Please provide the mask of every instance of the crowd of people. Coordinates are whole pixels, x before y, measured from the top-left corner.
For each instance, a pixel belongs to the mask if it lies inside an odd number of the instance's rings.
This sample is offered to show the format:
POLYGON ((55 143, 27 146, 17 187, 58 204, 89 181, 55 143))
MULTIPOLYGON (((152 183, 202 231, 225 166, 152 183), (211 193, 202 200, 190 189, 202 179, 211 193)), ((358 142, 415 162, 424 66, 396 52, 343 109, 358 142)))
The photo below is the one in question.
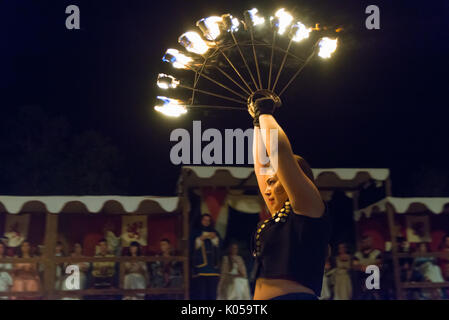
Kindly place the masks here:
MULTIPOLYGON (((69 291, 74 290, 119 288, 120 268, 119 263, 106 261, 107 262, 79 262, 63 263, 56 265, 55 284, 55 290, 69 291), (67 281, 72 272, 66 274, 66 267, 75 265, 79 271, 79 286, 72 287, 71 281, 67 281)), ((150 288, 182 288, 183 278, 183 269, 182 262, 176 261, 154 261, 148 262, 135 260, 131 262, 123 262, 124 276, 121 288, 135 290, 150 288)), ((42 263, 32 262, 25 262, 21 263, 0 263, 0 292, 37 292, 41 291, 44 268, 42 263)), ((16 249, 16 253, 12 255, 6 255, 7 249, 4 243, 0 243, 0 259, 7 258, 32 258, 40 255, 37 249, 32 247, 29 241, 24 240, 16 249)), ((82 243, 74 243, 69 254, 66 254, 62 243, 58 242, 55 247, 55 257, 86 258, 83 252, 82 243)), ((116 257, 117 253, 111 252, 106 239, 101 239, 97 244, 95 257, 106 258, 116 257)), ((173 248, 169 239, 160 239, 159 250, 156 256, 167 257, 175 255, 173 248)), ((137 242, 132 242, 130 246, 121 250, 124 256, 138 257, 143 255, 141 245, 137 242)), ((142 299, 146 298, 145 292, 133 295, 120 297, 124 299, 142 299)), ((162 295, 150 297, 154 299, 164 299, 162 295)), ((1 299, 17 299, 13 296, 9 297, 5 296, 1 299)), ((92 298, 107 298, 100 295, 92 298)), ((35 295, 29 299, 37 299, 35 295)), ((24 298, 22 294, 19 298, 24 298)))
MULTIPOLYGON (((239 245, 232 241, 223 252, 223 240, 213 226, 212 217, 208 214, 203 214, 199 226, 191 232, 191 298, 210 300, 252 300, 251 283, 254 278, 253 271, 248 273, 244 259, 239 253, 239 245)), ((340 243, 330 251, 326 263, 320 300, 362 300, 395 299, 394 272, 391 251, 382 251, 373 247, 373 242, 371 236, 363 236, 358 251, 351 250, 350 244, 340 243), (375 265, 380 269, 380 288, 375 290, 368 288, 365 282, 367 278, 366 267, 375 265)), ((183 288, 183 263, 178 261, 157 260, 148 262, 136 259, 135 261, 117 263, 112 261, 63 263, 56 265, 55 290, 68 291, 73 289, 67 280, 70 275, 65 272, 69 265, 76 266, 79 271, 79 290, 118 288, 134 290, 150 288, 183 288), (120 267, 123 276, 120 284, 120 267)), ((449 281, 449 234, 443 238, 438 250, 441 254, 436 258, 426 254, 431 253, 428 242, 410 243, 402 236, 397 239, 398 253, 404 254, 399 257, 400 274, 401 282, 417 283, 422 282, 439 283, 449 281)), ((0 292, 38 292, 42 289, 43 263, 25 261, 18 263, 0 262, 0 292)), ((106 236, 97 243, 95 257, 110 258, 119 256, 142 257, 144 250, 138 242, 131 242, 127 248, 116 248, 106 236)), ((15 248, 8 248, 5 244, 0 242, 0 258, 31 258, 40 256, 39 249, 26 240, 15 248)), ((441 288, 415 288, 406 290, 406 299, 449 299, 448 288, 441 288)), ((82 244, 77 242, 70 246, 68 254, 62 242, 57 242, 55 249, 55 257, 86 258, 82 244)), ((159 249, 155 256, 168 257, 177 255, 169 239, 164 238, 159 241, 159 249)), ((144 293, 130 294, 124 293, 119 299, 168 299, 168 295, 149 295, 144 293)), ((19 296, 4 296, 0 295, 0 299, 13 299, 24 298, 23 294, 19 296)), ((89 295, 83 298, 107 298, 100 295, 94 296, 89 295)), ((29 299, 37 299, 35 295, 29 299)))
MULTIPOLYGON (((328 300, 360 300, 395 299, 394 275, 391 251, 383 251, 373 248, 371 236, 364 236, 361 241, 359 251, 352 253, 347 244, 343 243, 338 244, 335 254, 329 256, 326 263, 321 299, 328 300), (378 267, 380 272, 380 285, 378 290, 369 289, 366 284, 366 280, 369 275, 365 272, 368 265, 374 265, 378 267)), ((410 244, 404 237, 397 238, 398 253, 409 255, 408 257, 399 257, 399 262, 401 282, 417 283, 422 282, 439 283, 449 281, 449 235, 444 237, 439 247, 440 258, 426 256, 427 253, 432 253, 427 242, 410 244), (410 254, 415 254, 412 258, 410 254)), ((415 288, 405 290, 405 298, 409 300, 448 299, 449 293, 446 288, 415 288)))
MULTIPOLYGON (((325 300, 389 300, 396 299, 396 293, 394 277, 394 267, 391 250, 383 251, 374 247, 372 237, 367 235, 362 237, 357 251, 351 250, 349 244, 343 243, 337 244, 333 250, 329 249, 328 258, 326 262, 320 299, 325 300), (377 266, 379 271, 379 288, 371 288, 366 285, 367 277, 371 274, 366 272, 367 266, 377 266)), ((254 275, 248 273, 243 259, 238 253, 239 249, 237 243, 231 243, 224 255, 220 256, 221 237, 214 229, 210 215, 202 215, 200 226, 193 235, 193 265, 192 292, 193 298, 200 299, 243 300, 252 298, 250 282, 254 279, 254 275)), ((437 252, 442 253, 438 258, 426 256, 427 253, 436 253, 429 250, 429 242, 410 243, 403 237, 397 238, 398 252, 404 254, 409 257, 400 256, 399 261, 401 282, 409 282, 413 283, 426 282, 434 283, 449 282, 449 234, 443 238, 437 252)), ((405 290, 405 298, 411 300, 442 299, 449 299, 449 289, 443 288, 418 288, 405 290)))

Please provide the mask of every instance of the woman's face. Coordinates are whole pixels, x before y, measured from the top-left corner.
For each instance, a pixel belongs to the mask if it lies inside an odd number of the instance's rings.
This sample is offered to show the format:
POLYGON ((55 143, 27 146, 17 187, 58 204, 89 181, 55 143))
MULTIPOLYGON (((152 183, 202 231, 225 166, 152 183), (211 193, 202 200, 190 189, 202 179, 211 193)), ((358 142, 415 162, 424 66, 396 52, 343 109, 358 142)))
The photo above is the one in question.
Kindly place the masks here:
POLYGON ((74 246, 74 253, 78 255, 81 255, 82 253, 82 246, 78 243, 77 242, 74 246))
POLYGON ((168 253, 170 250, 170 244, 166 241, 161 241, 160 244, 160 249, 162 253, 168 253))
POLYGON ((339 244, 338 249, 339 254, 346 254, 346 248, 345 244, 339 244))
POLYGON ((21 248, 22 254, 29 254, 30 250, 30 245, 29 243, 25 241, 25 242, 22 243, 21 248))
POLYGON ((427 251, 427 247, 426 244, 423 244, 423 243, 419 245, 419 252, 424 253, 428 252, 427 251))
POLYGON ((271 175, 266 180, 266 188, 264 192, 270 212, 273 214, 282 208, 285 202, 289 198, 285 190, 276 175, 271 175))
POLYGON ((57 245, 56 245, 55 249, 55 253, 59 254, 62 253, 63 247, 63 246, 59 244, 57 245))
POLYGON ((137 255, 138 251, 138 247, 136 246, 130 246, 130 253, 133 255, 137 255))
POLYGON ((238 246, 237 244, 233 244, 230 249, 230 254, 233 255, 238 255, 238 246))

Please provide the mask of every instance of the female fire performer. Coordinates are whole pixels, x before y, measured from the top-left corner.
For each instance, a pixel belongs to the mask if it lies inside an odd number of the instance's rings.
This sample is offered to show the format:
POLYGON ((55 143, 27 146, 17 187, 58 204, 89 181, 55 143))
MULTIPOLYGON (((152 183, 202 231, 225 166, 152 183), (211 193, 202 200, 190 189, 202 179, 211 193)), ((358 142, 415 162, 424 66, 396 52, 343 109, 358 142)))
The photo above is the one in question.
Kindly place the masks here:
POLYGON ((279 98, 270 93, 261 92, 255 95, 249 99, 248 110, 253 117, 254 127, 254 168, 260 190, 271 214, 271 218, 259 223, 253 238, 253 255, 256 259, 256 282, 254 296, 254 300, 316 300, 321 293, 323 276, 330 235, 330 219, 326 207, 314 182, 312 170, 304 159, 293 154, 290 143, 286 135, 273 116, 274 111, 279 104, 279 98), (267 154, 270 161, 263 161, 267 154), (277 143, 273 138, 277 132, 277 143))

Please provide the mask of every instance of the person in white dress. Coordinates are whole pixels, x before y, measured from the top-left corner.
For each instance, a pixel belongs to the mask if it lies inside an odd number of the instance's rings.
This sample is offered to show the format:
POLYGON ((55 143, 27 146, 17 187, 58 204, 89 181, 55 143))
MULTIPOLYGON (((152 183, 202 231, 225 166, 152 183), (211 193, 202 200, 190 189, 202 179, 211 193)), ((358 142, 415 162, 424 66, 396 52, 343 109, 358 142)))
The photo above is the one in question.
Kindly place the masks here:
POLYGON ((241 256, 238 255, 238 244, 231 244, 228 255, 223 257, 222 261, 220 278, 218 286, 217 295, 217 300, 249 300, 251 299, 246 269, 245 264, 241 256))

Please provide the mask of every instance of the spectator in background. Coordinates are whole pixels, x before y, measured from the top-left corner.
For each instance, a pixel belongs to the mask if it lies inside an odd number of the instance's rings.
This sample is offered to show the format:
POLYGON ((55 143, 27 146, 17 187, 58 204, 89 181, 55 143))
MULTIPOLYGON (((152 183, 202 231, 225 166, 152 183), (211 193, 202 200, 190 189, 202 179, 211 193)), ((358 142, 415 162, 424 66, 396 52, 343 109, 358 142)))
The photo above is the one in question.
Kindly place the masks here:
POLYGON ((219 280, 219 262, 220 256, 219 256, 221 241, 217 231, 214 229, 211 216, 208 214, 204 214, 201 218, 199 227, 192 232, 194 249, 193 250, 192 258, 193 264, 193 273, 192 286, 193 291, 192 295, 197 299, 206 300, 216 300, 217 292, 217 288, 219 280))
POLYGON ((373 248, 372 242, 372 238, 368 235, 362 236, 360 252, 359 250, 354 254, 353 261, 352 265, 356 275, 356 285, 360 291, 360 295, 356 298, 363 300, 375 300, 379 299, 379 293, 375 289, 371 290, 367 288, 365 282, 367 274, 365 272, 367 266, 374 265, 378 266, 380 270, 382 261, 381 258, 381 251, 373 248))
MULTIPOLYGON (((93 262, 93 268, 92 273, 94 285, 95 288, 108 288, 112 286, 114 281, 114 277, 116 272, 115 267, 115 262, 93 262)), ((109 257, 114 257, 114 255, 108 252, 108 247, 106 239, 101 239, 98 244, 99 252, 94 257, 100 257, 104 258, 109 257)))
POLYGON ((115 256, 120 256, 122 250, 121 243, 121 237, 116 235, 114 231, 114 224, 110 221, 108 221, 105 225, 103 229, 104 234, 104 238, 107 244, 108 252, 115 256))
MULTIPOLYGON (((412 271, 411 267, 413 263, 413 258, 408 257, 406 258, 401 258, 399 259, 399 263, 401 271, 400 273, 401 281, 402 282, 412 281, 412 271)), ((410 245, 404 237, 398 237, 397 239, 398 249, 398 253, 407 254, 411 254, 410 245)))
POLYGON ((322 289, 321 294, 319 298, 321 300, 331 300, 333 297, 333 293, 332 295, 334 284, 334 277, 333 275, 336 269, 332 267, 330 256, 330 249, 329 251, 329 255, 325 263, 325 269, 323 277, 322 289))
POLYGON ((218 300, 251 300, 246 267, 242 257, 237 254, 239 249, 237 243, 230 244, 228 255, 222 258, 221 271, 217 294, 218 296, 218 300))
MULTIPOLYGON (((11 291, 14 292, 35 292, 40 290, 40 278, 38 272, 38 268, 37 263, 27 262, 29 263, 18 263, 14 264, 13 269, 13 285, 11 291)), ((26 240, 22 242, 17 258, 33 258, 33 254, 31 252, 31 245, 29 241, 26 240)), ((35 297, 30 297, 30 299, 35 299, 35 297)), ((12 297, 12 299, 16 299, 16 297, 12 297)))
MULTIPOLYGON (((64 277, 65 272, 64 271, 64 265, 65 264, 61 263, 60 264, 56 264, 56 271, 55 286, 55 290, 61 290, 62 286, 62 282, 64 277)), ((55 251, 55 257, 64 257, 65 255, 63 249, 63 245, 61 241, 56 242, 55 251)))
MULTIPOLYGON (((150 282, 152 287, 174 288, 178 288, 182 287, 182 271, 183 267, 181 262, 177 261, 156 261, 150 264, 150 282)), ((160 253, 155 256, 169 257, 174 255, 174 251, 172 248, 171 243, 169 239, 164 238, 160 240, 160 253)))
POLYGON ((351 300, 352 296, 352 284, 350 276, 350 272, 352 267, 352 258, 348 251, 346 243, 340 243, 338 246, 338 253, 335 259, 336 267, 333 275, 334 277, 334 300, 351 300))
MULTIPOLYGON (((124 265, 125 272, 124 281, 124 289, 146 289, 148 281, 148 276, 146 264, 144 261, 134 261, 132 262, 125 262, 124 265)), ((129 249, 129 256, 133 257, 137 257, 141 256, 141 248, 139 242, 131 242, 129 249)), ((131 300, 144 299, 145 295, 144 293, 140 293, 131 298, 130 296, 123 298, 127 300, 131 300)))
MULTIPOLYGON (((68 265, 74 265, 78 267, 79 271, 79 290, 83 290, 87 288, 88 271, 89 271, 91 264, 88 262, 73 262, 69 263, 65 263, 64 266, 64 270, 66 269, 68 265)), ((75 243, 73 247, 73 251, 70 255, 71 258, 84 258, 82 245, 79 243, 75 243)), ((62 290, 68 291, 71 290, 77 290, 75 289, 69 289, 65 280, 69 276, 65 274, 65 278, 62 282, 62 290)))
MULTIPOLYGON (((437 266, 435 257, 428 257, 422 256, 415 258, 413 264, 413 268, 420 274, 423 281, 432 282, 445 282, 438 264, 437 266)), ((438 288, 431 288, 427 289, 421 289, 421 299, 441 299, 443 294, 442 290, 438 288)), ((428 244, 424 242, 418 244, 417 253, 421 254, 425 254, 429 252, 428 244)))
MULTIPOLYGON (((8 292, 13 283, 12 277, 11 277, 10 273, 13 267, 11 263, 0 263, 0 292, 8 292)), ((0 242, 0 259, 6 258, 6 254, 5 253, 6 249, 5 244, 0 242)), ((0 295, 0 300, 8 299, 8 297, 1 297, 0 295)))
MULTIPOLYGON (((414 259, 410 257, 400 258, 399 260, 400 272, 400 276, 401 282, 408 282, 421 281, 421 275, 417 271, 412 268, 414 259)), ((397 241, 398 247, 398 253, 407 254, 411 254, 410 243, 403 237, 398 237, 397 241)), ((407 300, 414 300, 419 298, 420 293, 419 289, 413 288, 415 289, 408 289, 406 295, 407 300)))
POLYGON ((443 276, 443 278, 447 281, 449 281, 449 235, 445 235, 442 240, 439 248, 440 253, 444 254, 440 257, 440 265, 443 276))

